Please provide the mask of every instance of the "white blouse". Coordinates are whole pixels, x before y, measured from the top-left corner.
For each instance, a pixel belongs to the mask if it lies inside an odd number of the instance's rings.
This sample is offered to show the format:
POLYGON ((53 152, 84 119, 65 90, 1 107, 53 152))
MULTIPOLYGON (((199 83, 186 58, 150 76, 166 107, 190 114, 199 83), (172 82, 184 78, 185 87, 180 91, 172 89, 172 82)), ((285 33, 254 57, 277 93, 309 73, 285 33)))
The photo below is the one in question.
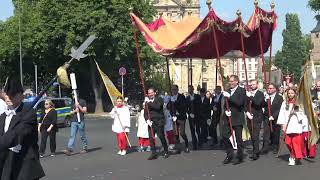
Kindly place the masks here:
POLYGON ((130 122, 130 112, 128 107, 126 106, 124 106, 120 108, 114 107, 110 113, 112 117, 114 120, 112 127, 112 131, 116 133, 129 132, 130 122), (121 125, 122 123, 122 127, 121 125))

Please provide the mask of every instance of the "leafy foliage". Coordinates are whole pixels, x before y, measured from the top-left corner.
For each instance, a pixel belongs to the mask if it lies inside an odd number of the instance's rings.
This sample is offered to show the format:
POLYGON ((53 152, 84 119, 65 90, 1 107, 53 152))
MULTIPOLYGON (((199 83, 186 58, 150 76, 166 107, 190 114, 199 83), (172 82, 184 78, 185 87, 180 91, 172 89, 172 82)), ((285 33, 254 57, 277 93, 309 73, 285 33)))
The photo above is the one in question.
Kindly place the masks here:
POLYGON ((296 82, 299 81, 301 73, 301 67, 305 61, 308 55, 310 46, 310 39, 302 36, 299 19, 297 14, 286 14, 286 29, 282 32, 283 38, 283 43, 282 50, 278 51, 275 56, 275 65, 281 69, 283 73, 292 73, 294 74, 294 78, 296 82))

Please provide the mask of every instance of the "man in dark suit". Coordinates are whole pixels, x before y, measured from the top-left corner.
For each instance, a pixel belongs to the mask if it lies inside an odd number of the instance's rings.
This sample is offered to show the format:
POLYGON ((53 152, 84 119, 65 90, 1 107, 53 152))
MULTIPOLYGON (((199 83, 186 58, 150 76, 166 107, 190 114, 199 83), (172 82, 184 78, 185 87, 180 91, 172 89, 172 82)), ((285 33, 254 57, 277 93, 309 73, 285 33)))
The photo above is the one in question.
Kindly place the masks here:
POLYGON ((283 101, 283 97, 282 96, 278 94, 276 85, 271 83, 270 85, 269 83, 267 90, 267 94, 265 94, 265 101, 264 114, 265 118, 263 124, 264 122, 263 144, 263 148, 261 149, 261 153, 264 154, 268 153, 269 147, 268 149, 269 144, 273 145, 272 146, 273 153, 276 154, 278 151, 279 145, 279 141, 281 128, 278 124, 277 126, 277 121, 281 106, 283 101), (269 116, 268 103, 269 100, 270 102, 270 106, 271 116, 269 116), (271 133, 270 125, 269 121, 271 121, 273 132, 271 133), (270 139, 271 139, 271 143, 270 144, 270 139))
POLYGON ((17 132, 19 136, 17 136, 12 144, 14 146, 7 149, 0 153, 0 164, 1 180, 33 180, 38 179, 44 176, 44 173, 39 160, 38 144, 37 143, 38 138, 37 125, 36 114, 34 110, 30 110, 30 107, 26 107, 25 103, 22 103, 23 97, 23 89, 20 82, 14 78, 10 78, 7 83, 4 89, 5 95, 5 100, 8 106, 8 110, 0 116, 0 136, 6 136, 6 133, 13 133, 10 135, 14 135, 13 131, 17 132), (22 123, 30 124, 29 128, 21 129, 18 125, 22 123), (20 135, 17 131, 20 131, 20 135))
POLYGON ((201 135, 199 118, 200 114, 200 107, 201 99, 199 95, 198 94, 194 94, 194 89, 192 85, 189 85, 188 87, 188 91, 189 95, 186 98, 187 106, 187 110, 189 122, 190 129, 191 133, 193 148, 193 150, 197 150, 198 148, 198 142, 201 135), (197 137, 196 135, 197 132, 197 137))
POLYGON ((164 153, 163 156, 164 158, 168 158, 169 154, 168 153, 168 147, 164 134, 165 117, 164 116, 163 105, 164 103, 162 98, 154 96, 156 95, 154 88, 149 88, 148 91, 148 98, 145 99, 145 107, 144 116, 146 120, 148 125, 149 139, 151 147, 151 152, 152 152, 148 160, 152 160, 157 158, 156 149, 154 139, 155 132, 157 134, 159 138, 164 149, 164 153))
POLYGON ((251 158, 256 161, 259 157, 259 136, 263 119, 263 113, 262 109, 264 106, 264 94, 256 88, 258 88, 258 81, 256 80, 251 80, 250 82, 251 90, 246 92, 249 101, 248 104, 248 108, 246 113, 247 117, 249 120, 247 124, 248 124, 249 130, 250 132, 253 149, 253 154, 251 158), (253 129, 252 127, 253 124, 253 129))
POLYGON ((201 88, 200 91, 200 119, 201 133, 201 137, 199 141, 199 147, 203 146, 202 145, 202 144, 207 143, 208 138, 209 134, 207 121, 210 120, 211 122, 211 110, 210 99, 206 97, 206 90, 205 88, 201 88))
POLYGON ((243 149, 242 132, 244 121, 245 120, 244 113, 246 102, 246 90, 238 85, 239 81, 239 77, 235 75, 231 75, 229 79, 229 83, 230 87, 227 91, 223 91, 223 95, 228 101, 229 102, 230 110, 226 110, 225 113, 222 136, 223 136, 224 146, 225 146, 227 155, 223 163, 226 164, 230 163, 233 158, 233 146, 230 142, 235 140, 237 144, 236 149, 237 147, 237 161, 233 164, 238 164, 243 162, 243 149), (232 128, 234 131, 235 135, 234 139, 229 137, 231 136, 231 131, 229 125, 228 118, 231 118, 232 128), (232 140, 230 141, 229 138, 232 140))
POLYGON ((189 153, 189 149, 188 140, 187 136, 185 132, 185 125, 187 117, 186 115, 187 111, 187 103, 184 95, 178 93, 179 90, 177 85, 172 85, 171 92, 172 90, 172 94, 170 102, 170 107, 173 120, 176 123, 173 125, 176 125, 175 129, 178 131, 176 135, 176 139, 179 144, 180 140, 179 135, 182 137, 185 143, 185 147, 184 151, 187 153, 189 153))
POLYGON ((212 132, 212 135, 210 135, 213 139, 213 143, 214 145, 218 143, 217 129, 217 125, 218 125, 220 121, 221 111, 222 111, 221 107, 221 103, 223 96, 221 90, 221 86, 216 86, 214 96, 211 104, 213 112, 212 119, 213 121, 210 128, 213 129, 209 132, 212 132))

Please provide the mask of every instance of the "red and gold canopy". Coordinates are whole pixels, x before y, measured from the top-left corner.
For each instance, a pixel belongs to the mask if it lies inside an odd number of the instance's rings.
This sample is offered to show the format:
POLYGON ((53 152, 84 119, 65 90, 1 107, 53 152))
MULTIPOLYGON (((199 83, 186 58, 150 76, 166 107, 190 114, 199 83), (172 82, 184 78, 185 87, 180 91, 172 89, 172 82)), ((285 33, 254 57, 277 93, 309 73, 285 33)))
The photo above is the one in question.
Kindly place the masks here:
POLYGON ((235 21, 227 22, 218 17, 214 11, 215 10, 210 9, 206 17, 202 21, 198 18, 191 16, 186 16, 181 22, 171 22, 162 17, 148 24, 143 23, 135 14, 130 13, 132 20, 141 32, 149 46, 157 53, 164 56, 176 58, 200 58, 207 59, 216 58, 217 56, 215 49, 213 30, 216 32, 217 37, 217 41, 220 57, 233 50, 242 50, 240 34, 241 32, 244 37, 245 54, 249 56, 257 56, 261 54, 259 36, 259 30, 260 28, 263 51, 267 52, 271 42, 273 30, 275 29, 277 16, 274 12, 267 12, 257 6, 247 25, 243 22, 240 15, 235 21))

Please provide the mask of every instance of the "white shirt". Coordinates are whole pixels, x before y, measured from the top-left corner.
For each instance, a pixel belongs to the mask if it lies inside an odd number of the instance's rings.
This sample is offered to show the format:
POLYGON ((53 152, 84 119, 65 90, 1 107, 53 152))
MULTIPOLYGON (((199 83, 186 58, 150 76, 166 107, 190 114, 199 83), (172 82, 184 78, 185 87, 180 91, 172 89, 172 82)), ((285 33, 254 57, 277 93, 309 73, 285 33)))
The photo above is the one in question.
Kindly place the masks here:
POLYGON ((1 98, 0 100, 0 115, 6 111, 8 109, 6 104, 5 101, 4 102, 1 98))
POLYGON ((234 88, 229 90, 231 90, 230 96, 231 95, 232 96, 238 87, 238 85, 234 88))
POLYGON ((190 95, 190 101, 193 101, 194 99, 194 94, 190 94, 189 97, 190 95))
POLYGON ((171 96, 171 101, 173 102, 177 101, 178 94, 171 96))
POLYGON ((256 93, 258 90, 259 89, 254 89, 256 90, 251 91, 251 95, 254 97, 256 93))
POLYGON ((270 97, 270 104, 272 104, 275 97, 276 93, 269 95, 270 97))
POLYGON ((292 115, 290 116, 290 110, 286 110, 286 104, 284 101, 281 106, 277 122, 277 124, 282 125, 287 125, 287 128, 286 133, 288 134, 292 134, 296 133, 297 134, 301 134, 302 132, 303 126, 301 118, 303 116, 299 116, 299 113, 296 114, 298 115, 292 115), (288 124, 289 119, 289 115, 291 118, 290 117, 290 121, 288 124))
POLYGON ((6 116, 4 130, 4 132, 7 132, 9 128, 11 121, 14 115, 16 115, 16 110, 17 110, 19 106, 17 107, 13 110, 9 110, 9 109, 4 112, 6 113, 10 111, 12 111, 12 113, 10 113, 10 114, 6 116))

